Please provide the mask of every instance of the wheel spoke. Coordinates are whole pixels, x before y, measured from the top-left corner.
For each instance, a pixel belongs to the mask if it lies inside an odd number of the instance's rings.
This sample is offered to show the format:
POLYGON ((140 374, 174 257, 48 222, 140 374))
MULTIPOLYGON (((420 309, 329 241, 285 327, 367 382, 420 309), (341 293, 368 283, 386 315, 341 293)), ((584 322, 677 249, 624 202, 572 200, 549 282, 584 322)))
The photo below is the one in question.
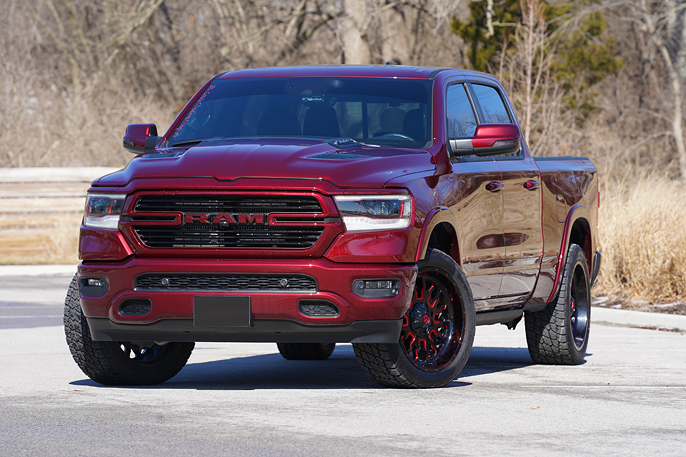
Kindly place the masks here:
POLYGON ((457 334, 454 339, 452 336, 457 330, 461 331, 462 326, 456 327, 454 320, 454 312, 451 306, 452 297, 444 285, 435 278, 428 275, 419 275, 416 282, 412 305, 403 318, 400 342, 402 348, 410 362, 423 371, 438 371, 455 356, 461 343, 461 337, 457 334))

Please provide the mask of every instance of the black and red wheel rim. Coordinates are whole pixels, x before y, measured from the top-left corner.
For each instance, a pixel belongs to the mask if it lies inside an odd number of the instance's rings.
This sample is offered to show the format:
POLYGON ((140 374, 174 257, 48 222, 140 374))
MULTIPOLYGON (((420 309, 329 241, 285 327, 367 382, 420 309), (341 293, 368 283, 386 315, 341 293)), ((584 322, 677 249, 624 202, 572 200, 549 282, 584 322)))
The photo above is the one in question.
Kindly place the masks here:
POLYGON ((403 319, 403 323, 399 342, 409 362, 422 371, 431 372, 437 372, 449 365, 456 357, 461 347, 464 331, 464 310, 460 299, 444 282, 440 276, 420 273, 417 278, 413 295, 412 304, 403 319))
POLYGON ((571 330, 572 339, 577 350, 581 350, 585 344, 588 332, 589 296, 588 281, 583 268, 580 264, 576 264, 572 278, 571 291, 569 301, 569 319, 571 330))

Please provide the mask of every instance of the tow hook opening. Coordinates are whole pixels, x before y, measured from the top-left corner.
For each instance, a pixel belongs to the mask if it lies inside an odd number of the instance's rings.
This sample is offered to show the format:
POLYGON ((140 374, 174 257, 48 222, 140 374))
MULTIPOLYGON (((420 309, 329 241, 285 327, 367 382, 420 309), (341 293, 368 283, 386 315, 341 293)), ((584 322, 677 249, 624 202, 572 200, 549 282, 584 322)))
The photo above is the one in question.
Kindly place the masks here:
POLYGON ((122 316, 142 316, 147 314, 151 312, 151 300, 149 299, 135 298, 137 299, 129 299, 125 300, 119 304, 118 309, 118 313, 122 316))

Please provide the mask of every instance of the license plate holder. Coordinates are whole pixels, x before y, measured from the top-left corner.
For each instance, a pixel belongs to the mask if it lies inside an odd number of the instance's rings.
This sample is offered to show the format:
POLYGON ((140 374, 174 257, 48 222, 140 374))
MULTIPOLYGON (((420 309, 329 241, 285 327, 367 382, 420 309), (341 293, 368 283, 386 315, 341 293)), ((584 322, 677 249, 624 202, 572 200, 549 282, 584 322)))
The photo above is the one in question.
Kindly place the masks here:
POLYGON ((251 305, 249 296, 194 296, 194 326, 199 327, 252 327, 252 320, 251 305))

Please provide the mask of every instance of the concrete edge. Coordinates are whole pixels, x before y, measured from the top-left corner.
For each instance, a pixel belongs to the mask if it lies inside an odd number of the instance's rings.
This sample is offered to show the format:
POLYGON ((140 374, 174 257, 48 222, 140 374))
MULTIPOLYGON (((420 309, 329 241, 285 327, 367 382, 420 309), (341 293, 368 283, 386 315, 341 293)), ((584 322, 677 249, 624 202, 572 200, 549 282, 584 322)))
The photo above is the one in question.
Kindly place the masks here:
POLYGON ((117 171, 122 168, 106 167, 24 167, 22 168, 0 168, 0 182, 7 183, 61 182, 81 182, 88 183, 104 175, 117 171))
POLYGON ((591 320, 592 324, 604 324, 634 327, 651 327, 662 329, 674 329, 682 332, 686 332, 686 315, 680 315, 635 311, 619 309, 612 309, 597 307, 592 307, 591 312, 591 320))
POLYGON ((0 277, 33 276, 45 276, 68 275, 70 276, 76 273, 78 265, 0 265, 0 277))

